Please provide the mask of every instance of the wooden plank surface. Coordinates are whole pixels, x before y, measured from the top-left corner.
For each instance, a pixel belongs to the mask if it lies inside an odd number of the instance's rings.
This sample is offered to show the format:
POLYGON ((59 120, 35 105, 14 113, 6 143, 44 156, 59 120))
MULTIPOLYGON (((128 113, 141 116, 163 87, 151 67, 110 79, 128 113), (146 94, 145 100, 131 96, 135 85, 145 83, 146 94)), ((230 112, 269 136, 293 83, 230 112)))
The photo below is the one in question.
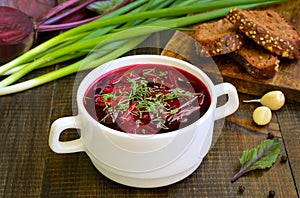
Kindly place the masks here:
POLYGON ((45 164, 45 158, 48 150, 48 130, 50 123, 49 117, 50 118, 52 103, 52 94, 53 84, 49 84, 40 89, 35 89, 19 94, 0 97, 0 179, 0 197, 39 197, 41 190, 41 186, 45 164))
MULTIPOLYGON (((260 96, 269 90, 278 89, 283 90, 287 98, 290 101, 300 102, 300 59, 291 60, 281 59, 279 71, 272 79, 263 80, 261 79, 256 79, 251 76, 238 64, 226 55, 222 56, 214 57, 215 64, 218 66, 218 70, 211 70, 211 65, 203 69, 210 74, 218 73, 220 72, 225 81, 230 82, 236 86, 239 92, 260 96)), ((180 58, 197 63, 194 59, 199 59, 195 45, 194 33, 188 31, 185 37, 182 33, 175 34, 166 47, 165 51, 162 52, 163 55, 180 58), (186 37, 189 35, 193 38, 191 39, 186 37)), ((298 31, 300 31, 300 0, 296 0, 294 1, 289 1, 278 6, 269 7, 269 9, 275 9, 286 19, 295 26, 298 31)))
POLYGON ((277 114, 278 119, 281 129, 281 131, 285 146, 288 154, 289 162, 290 165, 293 171, 293 178, 294 176, 296 186, 298 190, 298 194, 300 194, 300 159, 299 155, 300 149, 300 106, 298 105, 293 105, 289 104, 284 106, 282 111, 279 111, 275 114, 277 114))

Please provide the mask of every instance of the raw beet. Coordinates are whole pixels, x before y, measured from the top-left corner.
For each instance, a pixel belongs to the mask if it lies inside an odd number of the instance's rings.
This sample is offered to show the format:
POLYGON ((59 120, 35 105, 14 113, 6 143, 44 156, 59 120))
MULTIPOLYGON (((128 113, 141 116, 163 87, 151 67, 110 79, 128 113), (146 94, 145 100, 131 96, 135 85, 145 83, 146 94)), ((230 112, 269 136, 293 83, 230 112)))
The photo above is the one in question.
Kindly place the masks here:
POLYGON ((32 20, 29 16, 17 9, 9 7, 0 7, 0 62, 3 63, 8 61, 12 59, 26 51, 31 47, 34 39, 34 25, 32 20))

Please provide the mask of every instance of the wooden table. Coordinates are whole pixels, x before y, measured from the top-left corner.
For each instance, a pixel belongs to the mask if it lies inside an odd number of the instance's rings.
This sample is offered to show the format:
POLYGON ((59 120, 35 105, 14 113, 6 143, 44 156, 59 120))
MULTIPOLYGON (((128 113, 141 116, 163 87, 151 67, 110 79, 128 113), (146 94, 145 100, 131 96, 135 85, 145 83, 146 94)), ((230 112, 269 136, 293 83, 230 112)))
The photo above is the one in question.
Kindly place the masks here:
MULTIPOLYGON (((255 98, 251 95, 239 93, 240 101, 240 107, 234 114, 226 118, 217 141, 200 166, 193 174, 178 183, 164 187, 149 189, 142 189, 124 186, 109 180, 96 170, 85 153, 67 154, 57 154, 51 151, 48 145, 49 128, 52 122, 58 118, 76 113, 76 106, 71 107, 75 96, 74 87, 80 78, 84 76, 85 72, 76 75, 72 75, 67 77, 21 93, 0 97, 0 197, 115 197, 245 197, 268 197, 269 191, 274 190, 277 197, 290 198, 299 197, 300 193, 300 103, 288 103, 281 109, 273 113, 271 124, 260 128, 254 124, 251 117, 253 110, 259 105, 254 103, 243 103, 242 100, 255 98), (281 152, 277 161, 270 169, 253 171, 244 175, 233 184, 230 180, 239 168, 238 158, 243 150, 255 147, 267 138, 267 133, 272 133, 280 140, 281 152), (289 158, 286 163, 280 162, 280 156, 285 155, 289 158), (245 191, 241 194, 238 189, 241 185, 245 187, 245 191)), ((72 139, 78 135, 75 130, 67 130, 61 137, 65 140, 72 139)), ((150 49, 148 53, 160 53, 160 50, 150 49)), ((45 71, 38 71, 34 74, 30 74, 28 78, 45 71)), ((154 45, 158 44, 157 40, 150 41, 154 45)), ((54 68, 47 68, 48 72, 54 68)))

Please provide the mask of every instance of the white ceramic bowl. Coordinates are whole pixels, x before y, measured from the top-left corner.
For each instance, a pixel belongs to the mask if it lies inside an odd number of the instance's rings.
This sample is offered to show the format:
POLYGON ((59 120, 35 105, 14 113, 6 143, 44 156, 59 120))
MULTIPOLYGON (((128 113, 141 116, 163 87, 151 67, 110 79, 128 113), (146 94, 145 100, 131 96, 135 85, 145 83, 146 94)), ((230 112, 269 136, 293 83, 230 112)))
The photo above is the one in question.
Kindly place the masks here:
POLYGON ((209 150, 212 141, 214 125, 214 121, 229 115, 236 111, 239 105, 237 92, 234 86, 228 83, 222 83, 215 86, 208 76, 198 68, 184 61, 164 56, 154 55, 135 55, 117 59, 100 66, 89 73, 82 81, 78 89, 77 94, 78 115, 69 117, 59 118, 52 124, 50 132, 49 141, 50 148, 57 153, 61 153, 86 152, 97 169, 103 174, 109 178, 119 183, 130 186, 139 187, 156 187, 168 185, 174 183, 183 179, 192 173, 200 164, 203 158, 209 150), (199 120, 188 126, 172 132, 153 135, 141 135, 129 134, 117 131, 107 127, 99 123, 91 117, 84 107, 83 100, 84 95, 91 84, 100 76, 109 71, 117 68, 134 64, 147 64, 147 63, 167 65, 180 68, 191 73, 200 79, 207 87, 211 96, 211 104, 208 110, 199 120), (59 137, 62 132, 69 128, 75 128, 80 129, 80 138, 72 141, 64 142, 59 141, 59 137), (218 96, 228 94, 228 101, 220 107, 216 107, 218 96))

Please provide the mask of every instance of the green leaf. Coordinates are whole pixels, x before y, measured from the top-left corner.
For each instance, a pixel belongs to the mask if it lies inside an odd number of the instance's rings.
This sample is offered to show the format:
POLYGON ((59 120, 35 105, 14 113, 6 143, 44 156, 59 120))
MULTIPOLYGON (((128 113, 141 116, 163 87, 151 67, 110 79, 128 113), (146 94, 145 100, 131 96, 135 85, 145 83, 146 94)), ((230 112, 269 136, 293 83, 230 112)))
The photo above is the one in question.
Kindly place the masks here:
POLYGON ((235 174, 231 181, 232 182, 236 181, 240 176, 247 172, 258 169, 264 169, 269 168, 274 164, 280 153, 280 144, 277 139, 273 139, 271 140, 269 139, 264 141, 261 144, 256 147, 249 150, 247 150, 243 151, 242 156, 239 157, 239 162, 240 160, 241 167, 238 173, 235 174))
POLYGON ((100 14, 106 13, 107 12, 111 10, 117 6, 122 3, 123 0, 106 0, 104 1, 98 1, 91 4, 87 7, 89 10, 94 11, 100 14))

